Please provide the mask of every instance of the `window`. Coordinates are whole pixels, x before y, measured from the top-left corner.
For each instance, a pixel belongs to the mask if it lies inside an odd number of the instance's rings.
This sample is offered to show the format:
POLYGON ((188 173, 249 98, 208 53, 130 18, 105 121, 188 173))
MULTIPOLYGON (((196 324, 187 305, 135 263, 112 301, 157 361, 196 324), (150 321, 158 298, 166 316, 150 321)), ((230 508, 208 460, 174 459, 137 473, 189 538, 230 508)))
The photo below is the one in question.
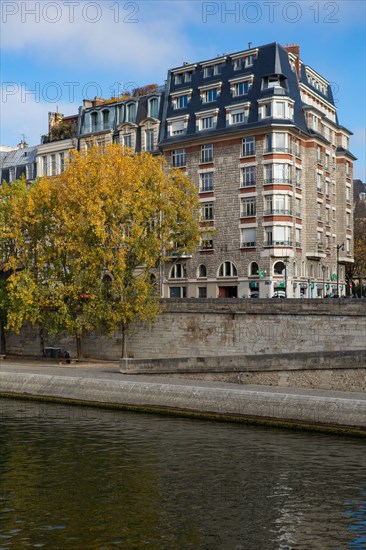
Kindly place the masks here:
POLYGON ((301 199, 297 197, 296 196, 295 203, 295 213, 297 217, 301 217, 301 199))
POLYGON ((295 232, 296 246, 297 248, 301 248, 301 229, 299 228, 295 228, 295 232))
POLYGON ((204 163, 212 162, 213 160, 213 144, 205 144, 201 146, 201 162, 204 163))
POLYGON ((214 127, 214 116, 206 116, 208 117, 203 117, 200 119, 201 125, 201 130, 210 129, 214 127))
MULTIPOLYGON (((242 241, 241 246, 244 247, 255 247, 256 245, 256 228, 244 228, 246 229, 242 229, 242 241)), ((257 270, 258 272, 258 266, 257 268, 256 272, 257 270)))
POLYGON ((198 298, 207 298, 207 288, 205 287, 198 287, 198 298))
POLYGON ((128 122, 133 123, 136 121, 136 103, 129 103, 127 106, 127 110, 126 119, 128 122))
POLYGON ((322 204, 318 202, 317 205, 317 220, 320 221, 322 220, 322 213, 321 215, 322 209, 322 204))
POLYGON ((103 110, 102 113, 103 125, 103 129, 108 129, 109 127, 109 110, 103 110))
POLYGON ((250 198, 242 199, 242 209, 241 216, 244 217, 248 217, 255 216, 256 214, 256 200, 255 196, 250 198))
POLYGON ((212 172, 206 172, 201 174, 201 180, 200 191, 204 192, 207 191, 212 191, 214 187, 214 173, 212 172))
POLYGON ((34 179, 35 175, 35 165, 32 163, 26 165, 26 178, 27 180, 31 180, 34 179))
POLYGON ((301 169, 297 168, 295 170, 296 186, 297 188, 301 188, 301 169))
POLYGON ((172 266, 170 273, 170 278, 186 278, 187 274, 185 265, 178 263, 172 266))
POLYGON ((211 239, 202 239, 201 237, 200 245, 200 249, 203 250, 212 250, 213 248, 213 240, 211 239))
POLYGON ((154 149, 154 130, 150 129, 145 131, 145 150, 148 151, 153 151, 154 149))
POLYGON ((204 264, 200 264, 198 270, 198 278, 206 278, 207 276, 207 269, 205 265, 204 264))
POLYGON ((245 82, 240 82, 235 84, 233 90, 233 96, 236 97, 244 95, 248 93, 249 89, 249 82, 247 81, 243 81, 245 82))
POLYGON ((148 116, 152 117, 153 118, 158 118, 159 106, 159 99, 157 98, 152 98, 149 100, 148 107, 148 116))
POLYGON ((51 175, 54 176, 56 175, 56 156, 57 155, 53 154, 51 156, 51 175))
POLYGON ((11 182, 15 181, 16 177, 15 179, 15 167, 10 167, 9 170, 9 182, 11 182))
POLYGON ((221 63, 217 64, 211 65, 204 67, 204 78, 207 78, 213 76, 219 75, 222 73, 222 69, 223 69, 225 65, 224 63, 221 63))
POLYGON ((47 164, 47 156, 43 156, 42 159, 42 169, 43 175, 48 175, 47 164))
POLYGON ((255 155, 255 137, 245 137, 247 138, 243 138, 243 156, 250 156, 255 155))
POLYGON ((237 275, 237 270, 235 266, 232 262, 229 261, 225 261, 227 262, 222 263, 219 270, 219 277, 236 277, 237 275))
POLYGON ((321 147, 317 147, 317 160, 320 164, 321 160, 321 147))
POLYGON ((266 208, 265 215, 274 214, 290 215, 292 213, 286 208, 287 204, 287 197, 284 195, 272 195, 266 197, 266 208))
POLYGON ((187 120, 183 118, 169 122, 168 123, 169 134, 173 136, 174 135, 178 135, 183 134, 186 132, 187 124, 187 120))
POLYGON ((350 200, 350 187, 346 186, 346 201, 349 202, 350 200))
POLYGON ((188 103, 188 95, 182 95, 173 99, 173 105, 174 109, 182 109, 187 107, 188 103))
POLYGON ((177 74, 174 77, 174 82, 176 85, 184 83, 191 82, 192 78, 193 71, 185 71, 185 72, 177 74))
POLYGON ((213 102, 217 100, 218 94, 218 88, 213 88, 208 90, 207 89, 204 93, 203 100, 205 103, 213 102))
POLYGON ((256 184, 256 168, 255 166, 251 166, 249 167, 244 167, 242 170, 242 185, 243 187, 252 186, 256 184))
POLYGON ((90 114, 91 122, 91 131, 96 131, 98 128, 98 113, 94 112, 90 114))
POLYGON ((65 167, 65 161, 64 154, 63 152, 59 154, 60 171, 61 174, 64 171, 65 167))
POLYGON ((128 148, 132 148, 132 135, 129 133, 123 135, 123 145, 128 148))
POLYGON ((316 175, 317 185, 317 191, 321 192, 322 191, 322 187, 321 174, 317 173, 316 175))
POLYGON ((282 102, 275 101, 274 104, 275 107, 274 112, 274 116, 277 118, 285 118, 285 104, 286 103, 282 102))
POLYGON ((233 65, 234 70, 236 71, 253 66, 254 61, 255 57, 252 53, 248 55, 238 58, 234 60, 233 65))
POLYGON ((291 246, 291 242, 287 240, 289 228, 284 226, 276 226, 270 227, 265 227, 265 246, 291 246))
POLYGON ((185 166, 186 162, 186 158, 185 149, 177 149, 172 152, 172 161, 173 167, 180 167, 185 166))
POLYGON ((169 291, 170 298, 186 298, 187 296, 187 291, 186 287, 171 287, 170 286, 169 291))
POLYGON ((231 124, 246 123, 248 120, 248 113, 249 113, 248 109, 242 108, 238 108, 240 109, 235 109, 231 110, 231 124))
POLYGON ((214 205, 213 201, 208 203, 203 203, 201 207, 201 221, 212 221, 214 218, 214 205))
POLYGON ((290 165, 286 164, 270 164, 265 166, 265 183, 290 183, 290 169, 291 171, 290 165))
POLYGON ((257 263, 258 262, 253 262, 250 264, 249 271, 249 276, 255 276, 259 274, 259 267, 257 263))
POLYGON ((351 228, 351 216, 350 212, 346 212, 346 222, 347 228, 351 228))

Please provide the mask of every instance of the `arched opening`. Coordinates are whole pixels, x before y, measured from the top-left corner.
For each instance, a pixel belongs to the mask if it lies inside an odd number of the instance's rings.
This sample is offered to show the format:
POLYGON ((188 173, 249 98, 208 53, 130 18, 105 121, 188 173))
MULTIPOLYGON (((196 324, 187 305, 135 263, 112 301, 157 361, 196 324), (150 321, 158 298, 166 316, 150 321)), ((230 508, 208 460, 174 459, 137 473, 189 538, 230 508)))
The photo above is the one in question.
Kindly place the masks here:
POLYGON ((207 269, 205 265, 203 264, 201 264, 198 268, 198 277, 201 278, 206 278, 207 276, 207 269))
POLYGON ((252 262, 249 267, 249 276, 254 276, 259 274, 259 267, 257 262, 252 262))

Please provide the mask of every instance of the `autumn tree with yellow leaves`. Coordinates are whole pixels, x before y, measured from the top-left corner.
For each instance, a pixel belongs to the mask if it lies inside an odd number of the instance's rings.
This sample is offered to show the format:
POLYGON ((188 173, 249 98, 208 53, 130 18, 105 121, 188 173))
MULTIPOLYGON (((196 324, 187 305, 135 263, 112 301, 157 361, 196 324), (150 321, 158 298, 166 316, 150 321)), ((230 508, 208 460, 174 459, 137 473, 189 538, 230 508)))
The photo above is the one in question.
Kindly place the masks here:
MULTIPOLYGON (((81 338, 84 331, 91 330, 109 334, 120 328, 124 337, 132 322, 152 320, 159 310, 159 296, 152 275, 157 266, 167 258, 172 247, 179 252, 190 252, 197 246, 199 238, 198 201, 195 187, 182 171, 176 169, 168 170, 162 158, 146 153, 139 155, 113 144, 102 151, 96 146, 85 153, 73 152, 72 160, 66 170, 58 177, 43 177, 24 191, 20 199, 4 200, 1 206, 4 212, 11 209, 10 222, 0 230, 1 247, 10 238, 15 246, 8 258, 3 253, 3 270, 11 272, 7 285, 9 301, 7 312, 7 329, 19 330, 26 322, 56 333, 66 331, 76 336, 79 354, 81 338)), ((12 185, 2 184, 2 193, 6 196, 12 185)), ((125 343, 121 355, 126 354, 125 343)))

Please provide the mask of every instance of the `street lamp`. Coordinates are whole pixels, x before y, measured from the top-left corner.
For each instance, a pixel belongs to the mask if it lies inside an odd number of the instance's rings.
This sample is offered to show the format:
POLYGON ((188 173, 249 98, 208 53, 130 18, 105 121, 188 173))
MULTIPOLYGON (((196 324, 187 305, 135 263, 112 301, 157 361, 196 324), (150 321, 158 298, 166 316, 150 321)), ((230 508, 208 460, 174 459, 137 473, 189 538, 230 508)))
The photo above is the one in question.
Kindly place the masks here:
POLYGON ((321 266, 323 277, 323 299, 325 295, 325 276, 326 266, 324 265, 321 266))
POLYGON ((337 251, 337 298, 339 298, 339 252, 340 248, 343 252, 344 250, 344 243, 338 245, 336 245, 337 251))

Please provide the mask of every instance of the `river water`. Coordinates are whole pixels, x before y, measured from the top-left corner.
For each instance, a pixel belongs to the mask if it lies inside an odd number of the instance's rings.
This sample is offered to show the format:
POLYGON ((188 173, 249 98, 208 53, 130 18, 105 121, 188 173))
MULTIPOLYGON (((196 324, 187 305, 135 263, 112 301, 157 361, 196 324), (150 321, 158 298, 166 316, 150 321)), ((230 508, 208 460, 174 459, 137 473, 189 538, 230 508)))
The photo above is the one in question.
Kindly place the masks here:
POLYGON ((44 548, 49 549, 203 549, 262 550, 291 549, 366 549, 366 446, 364 440, 337 436, 143 414, 2 399, 0 406, 0 549, 44 548))

